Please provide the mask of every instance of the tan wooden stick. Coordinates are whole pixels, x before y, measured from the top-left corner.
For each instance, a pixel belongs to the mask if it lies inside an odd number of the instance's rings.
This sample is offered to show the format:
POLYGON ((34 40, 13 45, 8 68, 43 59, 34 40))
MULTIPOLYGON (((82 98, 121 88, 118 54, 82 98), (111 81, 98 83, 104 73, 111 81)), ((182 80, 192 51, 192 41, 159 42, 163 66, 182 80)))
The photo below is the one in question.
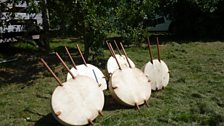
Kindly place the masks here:
POLYGON ((83 55, 77 43, 77 47, 81 57, 85 65, 86 67, 87 65, 87 64, 83 55))
POLYGON ((150 61, 153 65, 153 58, 151 48, 150 41, 148 37, 147 42, 148 40, 148 46, 150 58, 150 61))
POLYGON ((138 104, 136 102, 135 105, 138 111, 140 111, 140 108, 138 104))
POLYGON ((65 49, 71 61, 74 68, 77 69, 76 65, 67 47, 65 45, 65 49))
POLYGON ((159 62, 161 62, 160 59, 161 61, 160 54, 160 53, 159 40, 157 36, 157 46, 158 58, 159 62))
POLYGON ((146 100, 144 100, 144 103, 148 108, 149 106, 146 100))
POLYGON ((110 42, 109 45, 109 46, 111 50, 112 54, 115 59, 120 70, 122 70, 120 65, 115 55, 115 53, 111 44, 110 42))
POLYGON ((98 112, 100 116, 104 116, 103 115, 102 111, 99 110, 98 112))
POLYGON ((95 125, 94 124, 91 119, 88 119, 88 123, 91 125, 95 125))
POLYGON ((131 68, 130 61, 129 63, 128 57, 126 51, 125 51, 122 43, 120 41, 120 44, 124 54, 130 68, 131 68))
POLYGON ((75 79, 75 77, 66 64, 62 59, 58 53, 56 51, 56 55, 63 65, 67 70, 69 72, 73 79, 75 79))
POLYGON ((111 56, 115 57, 114 56, 113 53, 109 45, 108 41, 106 41, 106 43, 111 54, 111 56))
POLYGON ((47 64, 44 60, 45 59, 41 58, 41 61, 48 70, 53 76, 57 82, 58 82, 59 86, 63 86, 62 82, 61 81, 55 74, 52 70, 47 64))
POLYGON ((114 40, 115 45, 117 49, 119 55, 121 56, 122 55, 118 45, 117 44, 116 40, 114 40))

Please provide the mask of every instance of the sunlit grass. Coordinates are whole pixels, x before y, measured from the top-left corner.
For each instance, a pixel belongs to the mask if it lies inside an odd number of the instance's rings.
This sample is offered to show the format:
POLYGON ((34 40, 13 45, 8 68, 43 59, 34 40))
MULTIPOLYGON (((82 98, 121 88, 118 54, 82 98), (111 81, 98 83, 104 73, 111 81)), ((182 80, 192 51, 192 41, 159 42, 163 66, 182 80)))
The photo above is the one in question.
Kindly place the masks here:
MULTIPOLYGON (((178 44, 178 43, 172 42, 161 45, 161 59, 166 62, 170 70, 170 80, 168 85, 164 90, 157 92, 153 92, 148 102, 151 107, 141 106, 140 112, 133 108, 128 108, 117 103, 110 97, 109 91, 105 92, 106 96, 106 100, 103 117, 98 117, 95 121, 95 125, 107 125, 111 126, 118 125, 126 126, 165 125, 224 125, 224 43, 220 42, 213 42, 207 43, 199 42, 178 44)), ((10 83, 1 83, 0 90, 0 125, 3 126, 52 126, 59 125, 55 119, 51 116, 50 101, 52 93, 57 84, 53 77, 43 67, 39 60, 40 57, 36 57, 34 63, 37 63, 32 67, 38 67, 35 74, 28 74, 32 71, 26 71, 26 75, 19 78, 33 78, 29 81, 21 81, 18 79, 14 82, 10 81, 10 83)), ((142 68, 144 64, 149 61, 148 49, 144 47, 132 47, 126 49, 128 55, 135 63, 138 68, 142 68)), ((60 78, 64 81, 66 72, 58 62, 52 61, 51 66, 60 78)), ((56 42, 58 43, 53 42, 51 47, 56 48, 60 46, 68 45, 71 48, 77 44, 69 41, 64 43, 56 42)), ((11 65, 19 67, 25 65, 21 62, 17 63, 0 66, 1 70, 8 70, 11 65)), ((152 45, 154 59, 157 58, 156 46, 152 45)), ((109 53, 107 49, 104 56, 105 60, 109 57, 109 53)), ((10 76, 21 76, 17 74, 10 74, 10 76)), ((54 58, 48 58, 47 61, 50 62, 54 58)), ((100 66, 101 70, 105 69, 105 66, 100 66)), ((5 79, 0 76, 0 80, 5 79)), ((26 70, 24 66, 24 71, 26 70)))

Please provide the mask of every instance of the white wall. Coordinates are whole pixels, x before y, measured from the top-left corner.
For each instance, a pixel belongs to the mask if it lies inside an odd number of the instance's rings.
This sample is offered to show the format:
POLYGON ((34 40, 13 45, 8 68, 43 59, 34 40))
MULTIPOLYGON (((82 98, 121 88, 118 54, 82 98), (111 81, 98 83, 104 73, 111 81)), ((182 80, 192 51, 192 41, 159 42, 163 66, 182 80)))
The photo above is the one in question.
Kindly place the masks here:
MULTIPOLYGON (((41 30, 42 28, 43 19, 42 21, 42 15, 41 13, 35 14, 31 14, 18 12, 16 13, 15 14, 15 18, 13 19, 34 19, 38 22, 37 23, 40 27, 41 30)), ((0 33, 13 32, 24 32, 25 30, 24 31, 24 26, 22 25, 8 25, 10 26, 3 25, 5 26, 0 26, 0 33)), ((5 20, 8 21, 12 19, 8 16, 11 13, 9 12, 3 12, 2 15, 1 20, 5 20)), ((27 5, 25 1, 24 3, 20 3, 15 5, 17 7, 27 7, 27 5)), ((8 4, 7 6, 10 10, 13 6, 12 4, 8 4)), ((37 4, 38 4, 38 2, 34 2, 37 4)), ((2 3, 2 0, 1 1, 2 3)))

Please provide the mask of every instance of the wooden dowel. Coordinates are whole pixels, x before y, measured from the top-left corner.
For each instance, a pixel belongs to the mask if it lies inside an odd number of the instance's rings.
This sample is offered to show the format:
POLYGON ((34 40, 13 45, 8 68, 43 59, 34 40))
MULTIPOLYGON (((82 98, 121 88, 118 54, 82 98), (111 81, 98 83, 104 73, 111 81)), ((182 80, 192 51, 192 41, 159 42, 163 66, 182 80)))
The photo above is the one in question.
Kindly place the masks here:
POLYGON ((101 116, 103 116, 102 110, 101 112, 99 109, 98 114, 101 116))
POLYGON ((128 59, 128 57, 126 51, 125 51, 122 43, 120 41, 120 45, 124 54, 128 64, 130 68, 132 68, 128 59))
POLYGON ((72 77, 74 80, 75 78, 75 77, 70 70, 66 64, 62 59, 58 53, 56 51, 56 55, 63 65, 67 70, 72 77))
POLYGON ((57 117, 61 115, 61 112, 59 111, 54 114, 57 116, 57 117))
POLYGON ((111 55, 116 59, 117 59, 115 55, 115 53, 111 44, 112 43, 108 43, 110 51, 111 51, 111 55))
POLYGON ((148 108, 149 106, 146 100, 144 100, 144 103, 148 108))
POLYGON ((114 90, 118 88, 119 87, 115 86, 111 88, 114 90))
POLYGON ((114 40, 115 45, 117 49, 119 55, 121 56, 122 55, 118 45, 117 44, 116 40, 114 40))
POLYGON ((150 58, 150 61, 153 65, 153 58, 152 53, 151 46, 149 38, 147 39, 148 43, 148 46, 150 58))
POLYGON ((65 49, 72 63, 73 67, 77 70, 76 64, 75 63, 67 47, 65 45, 65 49))
POLYGON ((112 57, 114 57, 110 47, 108 41, 106 41, 106 43, 110 52, 112 57))
POLYGON ((63 86, 62 82, 61 81, 55 74, 52 70, 47 64, 44 60, 45 59, 41 58, 41 61, 48 70, 53 76, 57 82, 58 82, 59 86, 63 86))
POLYGON ((88 123, 91 125, 95 125, 94 124, 91 119, 88 119, 88 123))
POLYGON ((140 108, 138 104, 136 102, 135 105, 138 111, 140 111, 140 108))
POLYGON ((87 67, 87 64, 83 55, 77 43, 77 47, 81 57, 83 61, 85 66, 87 67))
POLYGON ((160 57, 160 53, 159 40, 157 36, 157 48, 158 58, 159 62, 161 62, 160 59, 161 61, 160 57))
POLYGON ((115 55, 115 53, 111 44, 110 42, 109 45, 109 46, 112 52, 112 54, 115 59, 120 70, 122 70, 120 65, 115 55))

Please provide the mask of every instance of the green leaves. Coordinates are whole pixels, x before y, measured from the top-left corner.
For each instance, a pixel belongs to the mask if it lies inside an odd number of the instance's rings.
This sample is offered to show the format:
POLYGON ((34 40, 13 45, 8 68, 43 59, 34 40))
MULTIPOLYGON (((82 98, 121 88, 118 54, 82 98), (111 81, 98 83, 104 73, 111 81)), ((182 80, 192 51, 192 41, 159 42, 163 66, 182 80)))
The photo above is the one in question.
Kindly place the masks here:
POLYGON ((143 21, 144 17, 152 17, 153 10, 157 4, 157 0, 133 0, 129 1, 125 0, 110 0, 106 1, 94 0, 83 0, 79 1, 69 0, 65 1, 53 0, 48 0, 49 5, 51 26, 53 28, 57 28, 61 29, 62 33, 66 34, 70 34, 74 35, 75 33, 80 35, 84 37, 84 42, 86 47, 85 50, 88 56, 90 48, 90 52, 98 52, 102 46, 103 41, 109 37, 114 35, 122 37, 125 42, 130 44, 142 42, 144 37, 148 36, 146 29, 143 28, 143 21))

